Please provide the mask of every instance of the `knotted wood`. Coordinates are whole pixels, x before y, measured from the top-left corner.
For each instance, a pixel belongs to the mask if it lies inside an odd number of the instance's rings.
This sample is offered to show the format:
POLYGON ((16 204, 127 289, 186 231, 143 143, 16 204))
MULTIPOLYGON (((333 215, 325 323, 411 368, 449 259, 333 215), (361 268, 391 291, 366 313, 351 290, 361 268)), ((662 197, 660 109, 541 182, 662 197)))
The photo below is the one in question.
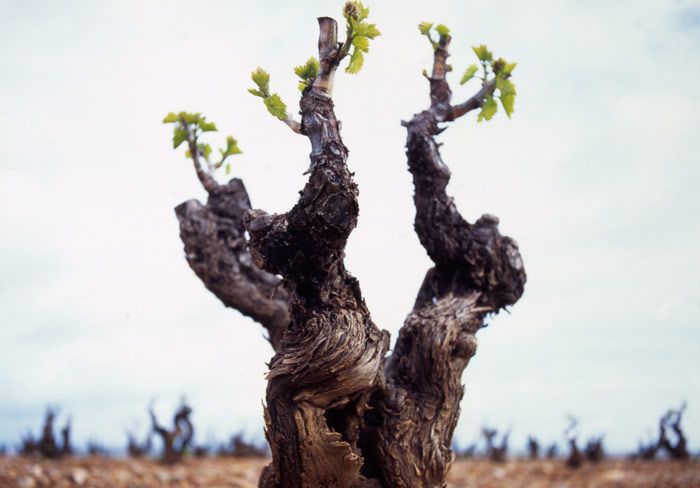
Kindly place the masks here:
MULTIPOLYGON (((452 93, 446 81, 449 36, 442 36, 435 51, 433 71, 430 80, 430 108, 418 114, 404 124, 408 131, 406 149, 409 170, 413 177, 416 214, 414 227, 421 243, 435 265, 426 274, 412 310, 401 329, 393 352, 384 369, 384 388, 373 396, 371 415, 367 415, 367 447, 376 463, 371 467, 386 487, 443 487, 452 460, 451 443, 460 412, 459 405, 464 391, 461 382, 462 373, 477 350, 476 332, 483 327, 485 316, 515 303, 522 295, 526 277, 517 245, 513 240, 499 234, 497 217, 484 215, 473 224, 468 223, 461 215, 446 191, 451 173, 441 158, 435 136, 442 131, 440 123, 453 119, 455 111, 451 103, 452 93)), ((479 107, 492 85, 487 83, 478 93, 474 108, 479 107)))
POLYGON ((379 381, 382 361, 388 346, 388 334, 379 330, 372 322, 357 281, 344 267, 344 250, 348 237, 357 224, 358 209, 357 188, 346 165, 348 152, 342 141, 331 98, 333 74, 340 60, 335 21, 321 17, 319 45, 320 71, 314 83, 304 91, 300 104, 302 131, 309 138, 311 146, 309 178, 296 205, 287 213, 272 216, 258 209, 247 213, 246 227, 250 235, 251 252, 257 266, 271 273, 281 275, 291 303, 291 322, 270 365, 266 402, 266 434, 272 450, 272 461, 263 474, 260 485, 265 488, 378 486, 360 473, 364 460, 358 445, 360 419, 367 407, 368 394, 379 381))
POLYGON ((334 19, 319 18, 319 74, 302 93, 300 104, 301 122, 295 131, 308 137, 311 145, 309 177, 295 206, 283 215, 251 209, 243 184, 237 179, 222 187, 197 173, 211 197, 206 206, 190 201, 177 208, 189 263, 208 288, 224 302, 261 322, 269 331, 276 353, 270 363, 265 413, 266 434, 272 451, 272 462, 262 473, 259 485, 264 488, 335 487, 443 487, 452 459, 451 444, 463 393, 461 375, 476 351, 476 332, 483 327, 485 317, 515 303, 523 293, 526 276, 516 242, 500 234, 497 218, 486 214, 473 223, 466 222, 446 192, 451 173, 442 160, 435 137, 444 125, 481 106, 485 97, 493 93, 494 81, 487 81, 473 97, 455 106, 446 80, 449 36, 440 36, 430 80, 430 107, 404 123, 408 131, 406 153, 414 184, 415 232, 435 266, 428 270, 391 355, 386 357, 390 336, 376 327, 364 302, 358 282, 344 267, 344 247, 358 220, 358 190, 346 163, 349 152, 343 143, 332 100, 333 79, 344 52, 334 19))
POLYGON ((262 270, 254 264, 248 248, 243 220, 246 213, 252 207, 243 182, 235 177, 223 186, 211 179, 208 191, 208 198, 206 206, 196 200, 189 200, 176 207, 175 211, 180 224, 180 236, 184 246, 187 262, 208 289, 228 307, 236 309, 260 323, 267 331, 272 346, 276 350, 283 334, 289 323, 289 297, 279 278, 262 270))

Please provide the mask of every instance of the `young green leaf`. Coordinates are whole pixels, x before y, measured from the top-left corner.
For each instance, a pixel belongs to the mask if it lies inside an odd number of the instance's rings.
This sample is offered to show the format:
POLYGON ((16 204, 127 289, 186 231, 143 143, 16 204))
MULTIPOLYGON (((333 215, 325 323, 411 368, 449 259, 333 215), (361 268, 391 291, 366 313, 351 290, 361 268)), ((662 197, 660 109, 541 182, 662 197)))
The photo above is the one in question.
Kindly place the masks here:
POLYGON ((370 23, 356 21, 351 19, 351 23, 354 36, 359 36, 366 37, 370 39, 374 39, 382 33, 377 29, 376 24, 368 24, 370 23))
POLYGON ((346 72, 353 74, 359 72, 363 65, 364 61, 364 53, 369 52, 369 41, 382 34, 375 25, 364 21, 369 16, 369 10, 360 1, 350 1, 345 4, 343 12, 347 22, 347 39, 344 47, 344 51, 343 55, 350 54, 349 64, 346 68, 346 72))
POLYGON ((483 44, 479 45, 481 46, 476 46, 472 48, 475 53, 477 56, 481 61, 490 61, 494 58, 493 57, 492 53, 488 50, 487 46, 483 44))
POLYGON ((485 99, 480 112, 477 118, 477 121, 480 122, 483 120, 489 120, 496 114, 498 105, 491 95, 485 98, 485 99))
POLYGON ((516 91, 515 85, 507 78, 497 77, 496 80, 496 88, 502 93, 510 94, 515 95, 516 91))
POLYGON ((185 112, 183 111, 178 114, 180 120, 185 123, 188 124, 197 124, 199 121, 201 117, 201 113, 193 113, 185 112))
POLYGON ((438 24, 435 28, 439 35, 442 36, 448 36, 450 32, 449 28, 443 24, 438 24))
POLYGON ((369 48, 369 38, 361 36, 357 36, 353 38, 352 42, 352 46, 356 49, 361 51, 368 52, 369 48))
POLYGON ((231 171, 231 165, 230 163, 226 163, 225 170, 226 174, 229 175, 231 171))
POLYGON ((499 91, 499 97, 507 116, 510 118, 514 108, 514 103, 516 92, 516 87, 509 79, 498 76, 496 78, 496 87, 499 91))
POLYGON ((274 116, 283 121, 286 120, 286 105, 281 99, 276 93, 264 98, 264 103, 269 112, 274 116))
POLYGON ((222 151, 222 156, 229 156, 242 153, 238 145, 238 141, 232 136, 228 136, 226 140, 227 144, 227 147, 225 151, 222 151))
POLYGON ((303 91, 318 74, 319 68, 319 64, 317 59, 312 56, 307 61, 305 64, 295 67, 294 70, 295 74, 301 78, 301 80, 298 84, 298 89, 303 92, 303 91))
POLYGON ((249 93, 262 98, 267 110, 273 115, 281 120, 286 120, 286 106, 277 93, 270 94, 270 76, 266 71, 259 67, 251 73, 251 78, 258 88, 259 89, 248 89, 249 93))
POLYGON ((363 65, 364 61, 364 56, 361 50, 355 49, 352 54, 348 65, 345 71, 352 74, 358 73, 361 69, 363 65))
POLYGON ((180 126, 176 126, 174 130, 173 137, 173 148, 175 149, 179 147, 181 143, 187 140, 188 136, 188 131, 184 128, 180 126))
POLYGON ((436 50, 439 44, 432 38, 431 34, 431 30, 433 27, 433 23, 422 21, 418 26, 420 33, 428 38, 429 41, 434 50, 436 50))
POLYGON ((318 60, 312 56, 307 60, 305 64, 295 67, 294 70, 295 74, 305 81, 314 78, 318 75, 319 65, 318 60))
POLYGON ((348 1, 345 5, 343 10, 343 14, 347 21, 351 19, 361 21, 368 17, 369 13, 369 8, 364 6, 361 1, 348 1))
MULTIPOLYGON (((219 168, 223 165, 228 156, 241 153, 237 140, 231 136, 226 137, 226 149, 219 149, 222 158, 219 161, 212 164, 210 157, 212 152, 212 148, 208 143, 199 143, 198 138, 203 132, 217 131, 216 123, 205 120, 207 119, 199 113, 183 112, 175 113, 171 112, 167 114, 163 121, 165 123, 174 123, 173 138, 173 148, 178 148, 183 142, 187 143, 185 153, 186 158, 203 158, 206 162, 207 169, 211 172, 219 168), (192 154, 190 143, 196 142, 195 154, 192 154)), ((230 171, 230 165, 227 165, 227 171, 230 171)), ((273 99, 273 106, 277 102, 273 99)))
POLYGON ((429 36, 431 28, 433 27, 433 24, 425 21, 422 21, 418 26, 420 33, 423 35, 429 36))
POLYGON ((510 118, 514 110, 514 106, 515 94, 513 93, 501 93, 499 97, 502 105, 505 111, 507 116, 510 118))
POLYGON ((177 114, 171 112, 167 114, 163 120, 163 123, 175 123, 179 121, 177 114))
POLYGON ((218 131, 215 123, 213 122, 207 122, 203 116, 198 122, 198 125, 202 132, 218 131))
POLYGON ((509 63, 505 60, 503 58, 499 58, 499 59, 492 62, 492 69, 495 74, 502 77, 507 78, 512 72, 515 67, 516 67, 517 63, 509 63))
POLYGON ((270 75, 266 71, 259 67, 251 73, 251 78, 254 83, 258 86, 258 91, 262 94, 256 96, 269 97, 269 87, 270 75))
POLYGON ((464 84, 474 77, 477 71, 478 71, 478 66, 475 64, 471 64, 466 70, 463 76, 460 81, 460 84, 464 84))
POLYGON ((492 70, 495 75, 500 77, 502 74, 502 72, 505 67, 505 61, 501 58, 498 59, 491 62, 491 68, 492 70))
POLYGON ((198 153, 203 156, 208 161, 212 150, 211 146, 208 144, 198 144, 198 153))

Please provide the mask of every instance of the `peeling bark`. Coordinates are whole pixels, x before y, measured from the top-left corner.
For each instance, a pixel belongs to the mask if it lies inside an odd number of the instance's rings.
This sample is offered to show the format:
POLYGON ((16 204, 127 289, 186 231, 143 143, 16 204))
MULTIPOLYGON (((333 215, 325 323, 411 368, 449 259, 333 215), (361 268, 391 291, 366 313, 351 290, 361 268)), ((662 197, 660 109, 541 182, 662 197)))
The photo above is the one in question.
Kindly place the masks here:
POLYGON ((379 486, 361 475, 363 460, 358 444, 360 418, 367 407, 368 394, 378 382, 382 360, 388 346, 388 334, 379 330, 372 321, 361 294, 357 280, 344 268, 344 248, 349 235, 356 225, 358 212, 357 188, 346 165, 348 152, 342 141, 331 98, 333 76, 340 60, 335 21, 321 17, 319 44, 320 72, 313 84, 304 91, 301 99, 302 131, 310 140, 312 149, 310 175, 297 204, 286 214, 271 215, 257 209, 248 213, 246 227, 251 237, 251 252, 257 265, 271 273, 281 274, 291 299, 291 323, 271 364, 268 379, 266 418, 266 433, 272 449, 272 463, 265 471, 259 484, 263 487, 324 487, 379 486))

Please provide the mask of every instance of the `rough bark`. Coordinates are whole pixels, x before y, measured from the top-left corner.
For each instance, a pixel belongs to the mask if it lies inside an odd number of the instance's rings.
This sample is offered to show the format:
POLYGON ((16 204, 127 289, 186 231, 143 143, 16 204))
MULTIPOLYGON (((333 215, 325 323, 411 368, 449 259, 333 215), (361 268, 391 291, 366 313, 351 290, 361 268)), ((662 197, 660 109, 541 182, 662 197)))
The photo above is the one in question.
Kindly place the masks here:
POLYGON ((526 277, 516 242, 499 234, 497 217, 484 215, 473 224, 468 223, 460 214, 446 190, 451 173, 441 158, 435 136, 441 132, 440 123, 452 120, 480 106, 485 95, 493 89, 493 82, 487 82, 475 96, 458 106, 451 106, 451 91, 446 80, 449 36, 442 36, 435 52, 430 85, 431 107, 404 123, 408 131, 406 153, 414 184, 415 230, 434 265, 426 274, 413 308, 400 332, 394 351, 386 364, 384 389, 374 396, 372 416, 369 420, 369 430, 374 433, 366 445, 375 447, 376 467, 384 485, 394 487, 442 487, 452 459, 451 440, 459 415, 459 403, 463 395, 462 372, 476 351, 476 333, 484 324, 485 316, 515 303, 522 294, 526 277))
POLYGON ((342 141, 331 98, 333 76, 341 57, 334 19, 320 18, 319 56, 320 71, 314 83, 304 91, 300 103, 302 131, 311 141, 309 178, 296 205, 287 214, 271 215, 259 210, 249 212, 246 227, 251 237, 250 246, 256 264, 270 273, 282 275, 291 303, 291 323, 270 366, 265 412, 267 435, 272 451, 272 463, 264 472, 260 485, 264 487, 321 487, 378 486, 360 474, 363 460, 358 444, 360 419, 367 407, 368 393, 378 383, 382 359, 388 346, 388 334, 379 330, 372 321, 361 294, 357 280, 348 273, 343 262, 347 238, 356 225, 358 212, 357 188, 346 165, 348 152, 342 141))
POLYGON ((260 323, 267 331, 272 346, 276 349, 289 322, 289 297, 279 278, 258 268, 253 262, 248 247, 243 220, 251 205, 245 186, 240 179, 235 178, 223 185, 217 183, 207 174, 202 184, 208 192, 208 199, 205 206, 195 199, 180 204, 175 210, 180 224, 180 235, 184 245, 186 258, 190 266, 207 288, 228 307, 236 309, 260 323))
POLYGON ((319 18, 319 74, 302 93, 300 104, 301 122, 294 131, 309 137, 311 147, 309 177, 296 205, 286 213, 272 215, 251 208, 241 182, 235 179, 221 188, 199 169, 197 173, 210 196, 207 206, 190 201, 177 208, 190 267, 224 303, 260 321, 269 331, 276 353, 270 363, 265 413, 266 433, 272 452, 272 463, 262 472, 260 487, 442 487, 453 456, 450 448, 463 392, 461 374, 476 350, 476 333, 484 324, 484 317, 516 302, 523 292, 525 274, 516 242, 499 234, 496 217, 485 215, 472 224, 462 217, 445 191, 451 174, 442 161, 435 138, 442 123, 453 120, 481 106, 484 97, 494 91, 494 82, 486 82, 474 97, 454 106, 446 79, 449 36, 441 36, 430 80, 431 107, 406 122, 408 167, 415 185, 416 233, 435 266, 428 270, 413 307, 401 330, 392 356, 385 358, 390 337, 373 324, 356 279, 344 268, 344 247, 358 217, 357 188, 346 165, 348 151, 342 141, 331 97, 335 71, 346 52, 337 40, 337 25, 332 18, 319 18), (246 250, 245 230, 250 235, 246 250))

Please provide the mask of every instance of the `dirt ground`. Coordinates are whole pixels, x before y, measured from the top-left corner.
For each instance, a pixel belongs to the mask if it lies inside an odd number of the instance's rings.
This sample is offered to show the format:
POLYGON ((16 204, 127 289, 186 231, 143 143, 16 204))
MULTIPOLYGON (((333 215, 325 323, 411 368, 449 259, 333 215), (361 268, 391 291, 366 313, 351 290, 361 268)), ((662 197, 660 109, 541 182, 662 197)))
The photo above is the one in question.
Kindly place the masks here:
MULTIPOLYGON (((267 459, 242 459, 220 458, 190 459, 175 467, 166 467, 150 460, 109 459, 96 457, 76 458, 57 461, 36 460, 13 457, 0 457, 0 487, 19 487, 23 488, 56 487, 144 488, 169 486, 188 487, 226 487, 255 488, 260 470, 267 463, 267 459)), ((534 461, 515 460, 502 464, 496 464, 483 460, 456 461, 450 474, 448 486, 452 488, 625 488, 629 487, 652 488, 700 488, 700 461, 696 460, 683 463, 668 461, 647 462, 629 461, 607 461, 596 465, 588 464, 577 470, 566 469, 562 461, 534 461)))

